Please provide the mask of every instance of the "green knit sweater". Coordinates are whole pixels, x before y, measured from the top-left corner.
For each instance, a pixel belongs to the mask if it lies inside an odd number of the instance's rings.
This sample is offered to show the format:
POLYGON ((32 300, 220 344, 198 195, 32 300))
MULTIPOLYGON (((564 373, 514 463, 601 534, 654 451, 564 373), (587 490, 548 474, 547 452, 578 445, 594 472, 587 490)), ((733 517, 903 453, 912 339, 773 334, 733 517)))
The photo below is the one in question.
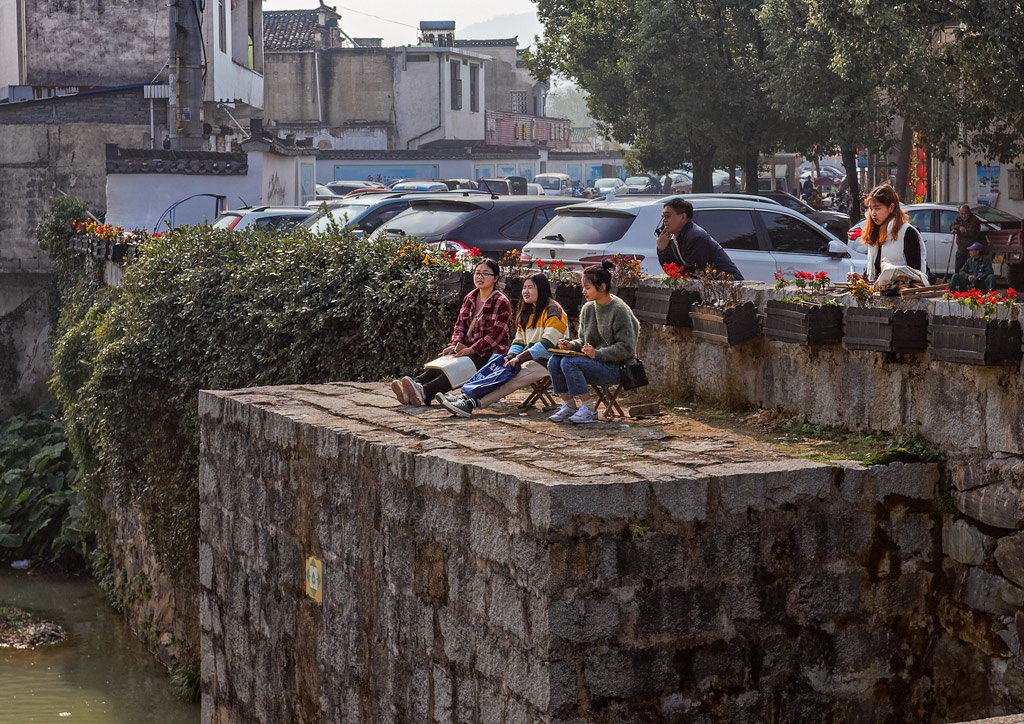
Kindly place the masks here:
POLYGON ((629 306, 617 297, 612 296, 611 301, 603 306, 591 301, 583 305, 580 315, 580 337, 571 343, 574 350, 580 351, 584 343, 590 343, 596 350, 595 359, 616 364, 634 360, 639 332, 639 324, 629 306))

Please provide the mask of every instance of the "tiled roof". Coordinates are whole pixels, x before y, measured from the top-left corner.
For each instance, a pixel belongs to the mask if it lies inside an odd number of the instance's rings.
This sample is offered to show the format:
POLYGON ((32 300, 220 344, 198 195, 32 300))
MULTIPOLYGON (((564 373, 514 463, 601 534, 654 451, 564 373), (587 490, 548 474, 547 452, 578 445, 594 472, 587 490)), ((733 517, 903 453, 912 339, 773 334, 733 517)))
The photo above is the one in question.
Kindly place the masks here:
POLYGON ((504 47, 509 46, 516 47, 518 44, 518 35, 517 37, 502 39, 455 39, 455 47, 504 47))
POLYGON ((317 23, 317 10, 285 10, 283 11, 267 11, 263 12, 264 34, 264 52, 306 50, 315 50, 315 31, 317 23))

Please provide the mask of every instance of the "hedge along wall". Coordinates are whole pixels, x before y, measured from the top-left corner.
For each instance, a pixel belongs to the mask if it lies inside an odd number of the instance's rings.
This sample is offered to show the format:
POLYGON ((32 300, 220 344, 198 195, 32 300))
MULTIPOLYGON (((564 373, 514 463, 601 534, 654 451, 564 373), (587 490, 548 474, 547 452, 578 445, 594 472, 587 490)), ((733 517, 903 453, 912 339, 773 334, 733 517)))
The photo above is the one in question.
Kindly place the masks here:
POLYGON ((70 443, 83 473, 81 485, 99 524, 101 538, 112 550, 118 589, 134 626, 165 663, 194 656, 198 639, 197 579, 198 561, 198 391, 290 383, 377 379, 410 372, 444 346, 459 302, 438 296, 436 263, 417 246, 385 241, 369 245, 341 231, 317 237, 300 230, 287 234, 254 231, 229 232, 204 226, 177 229, 146 244, 140 259, 126 266, 121 287, 103 287, 97 262, 68 251, 73 219, 83 219, 86 208, 81 202, 54 200, 53 211, 40 227, 40 240, 58 265, 64 300, 55 341, 53 386, 64 411, 70 443))

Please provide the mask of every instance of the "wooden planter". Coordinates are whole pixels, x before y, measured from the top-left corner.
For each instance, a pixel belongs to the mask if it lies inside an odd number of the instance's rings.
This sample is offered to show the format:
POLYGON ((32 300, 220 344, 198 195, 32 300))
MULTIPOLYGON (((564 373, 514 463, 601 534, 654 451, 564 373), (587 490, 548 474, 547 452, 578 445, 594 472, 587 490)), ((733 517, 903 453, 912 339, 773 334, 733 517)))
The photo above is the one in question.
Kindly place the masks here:
POLYGON ((843 339, 842 344, 845 349, 911 354, 923 353, 927 348, 928 316, 924 310, 901 310, 848 307, 845 312, 843 339))
POLYGON ((827 305, 771 300, 766 303, 763 331, 764 336, 769 339, 803 345, 828 345, 839 344, 842 338, 842 307, 834 305, 827 305))
POLYGON ((645 287, 637 290, 634 314, 640 319, 656 324, 683 327, 693 327, 690 316, 693 306, 700 303, 701 299, 699 292, 688 290, 678 289, 674 290, 668 287, 645 287))
POLYGON ((635 310, 638 291, 636 287, 620 287, 615 290, 614 294, 631 308, 635 310))
POLYGON ((92 244, 91 254, 94 258, 102 260, 109 258, 109 250, 112 245, 111 241, 103 240, 98 240, 92 244))
POLYGON ((510 302, 513 312, 517 309, 521 296, 523 283, 523 279, 519 277, 511 277, 505 279, 503 285, 503 292, 510 302))
POLYGON ((442 296, 447 297, 454 297, 460 299, 464 298, 468 293, 474 289, 473 277, 472 272, 464 271, 458 271, 456 272, 446 272, 441 274, 438 279, 438 283, 442 296))
POLYGON ((954 363, 997 366, 1004 365, 1018 365, 1022 357, 1021 341, 1022 331, 1019 321, 993 320, 953 316, 936 316, 931 319, 929 326, 930 339, 929 354, 932 359, 954 363))
POLYGON ((580 314, 580 310, 585 300, 583 294, 583 289, 581 284, 573 283, 559 282, 555 290, 555 298, 564 309, 568 317, 573 318, 578 318, 580 314))
POLYGON ((756 309, 751 302, 746 302, 741 305, 723 309, 718 307, 698 306, 694 307, 690 314, 693 325, 693 334, 700 338, 717 344, 730 345, 738 344, 760 335, 756 309))

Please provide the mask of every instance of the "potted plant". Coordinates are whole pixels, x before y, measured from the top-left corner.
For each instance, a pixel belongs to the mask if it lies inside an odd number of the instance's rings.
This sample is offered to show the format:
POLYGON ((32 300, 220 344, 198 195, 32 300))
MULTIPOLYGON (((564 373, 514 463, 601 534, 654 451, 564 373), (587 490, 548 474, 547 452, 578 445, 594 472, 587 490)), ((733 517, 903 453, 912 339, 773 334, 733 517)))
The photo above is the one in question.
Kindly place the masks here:
POLYGON ((796 271, 793 280, 787 280, 781 271, 775 274, 777 289, 795 288, 794 293, 780 300, 770 300, 766 303, 763 333, 768 339, 805 345, 827 345, 838 344, 842 337, 843 304, 825 296, 825 290, 831 282, 825 271, 815 273, 796 271))
POLYGON ((999 308, 1010 309, 1017 294, 1011 287, 1003 296, 994 291, 988 292, 977 290, 965 292, 948 292, 944 295, 943 300, 955 302, 960 311, 960 315, 937 315, 932 317, 929 326, 930 339, 929 354, 932 359, 955 363, 998 366, 1019 364, 1022 356, 1021 342, 1022 330, 1019 320, 995 318, 999 308))
POLYGON ((568 318, 578 318, 584 299, 582 284, 577 275, 567 268, 562 260, 556 260, 546 264, 542 261, 537 262, 538 268, 547 274, 552 284, 554 296, 565 311, 568 318))
POLYGON ((642 260, 632 255, 623 255, 615 254, 610 261, 616 266, 612 278, 615 294, 635 310, 639 284, 642 275, 641 270, 642 260))
MULTIPOLYGON (((473 276, 473 270, 479 262, 483 260, 483 256, 477 247, 472 247, 464 256, 458 257, 454 251, 443 251, 438 259, 439 265, 438 284, 443 297, 455 297, 461 299, 474 289, 473 276)), ((413 245, 409 245, 401 251, 409 250, 413 245)), ((429 251, 420 249, 426 255, 430 255, 429 251)))
POLYGON ((697 280, 700 284, 702 304, 694 307, 690 313, 695 336, 717 344, 733 345, 741 343, 760 335, 756 309, 751 302, 742 300, 740 284, 730 275, 710 268, 697 275, 697 280))
POLYGON ((690 317, 693 306, 700 303, 702 297, 697 290, 684 288, 689 277, 674 262, 664 265, 665 276, 660 278, 661 286, 646 286, 638 289, 635 313, 638 318, 653 323, 692 328, 693 324, 690 317))
POLYGON ((928 316, 924 310, 902 309, 891 307, 875 307, 875 289, 862 277, 849 275, 850 293, 857 305, 845 308, 844 316, 843 347, 849 350, 862 350, 908 354, 923 353, 927 347, 928 316))
POLYGON ((505 253, 499 261, 499 268, 501 272, 501 287, 503 292, 509 300, 514 311, 517 307, 521 296, 523 280, 528 273, 528 268, 522 264, 520 251, 512 249, 505 253))

